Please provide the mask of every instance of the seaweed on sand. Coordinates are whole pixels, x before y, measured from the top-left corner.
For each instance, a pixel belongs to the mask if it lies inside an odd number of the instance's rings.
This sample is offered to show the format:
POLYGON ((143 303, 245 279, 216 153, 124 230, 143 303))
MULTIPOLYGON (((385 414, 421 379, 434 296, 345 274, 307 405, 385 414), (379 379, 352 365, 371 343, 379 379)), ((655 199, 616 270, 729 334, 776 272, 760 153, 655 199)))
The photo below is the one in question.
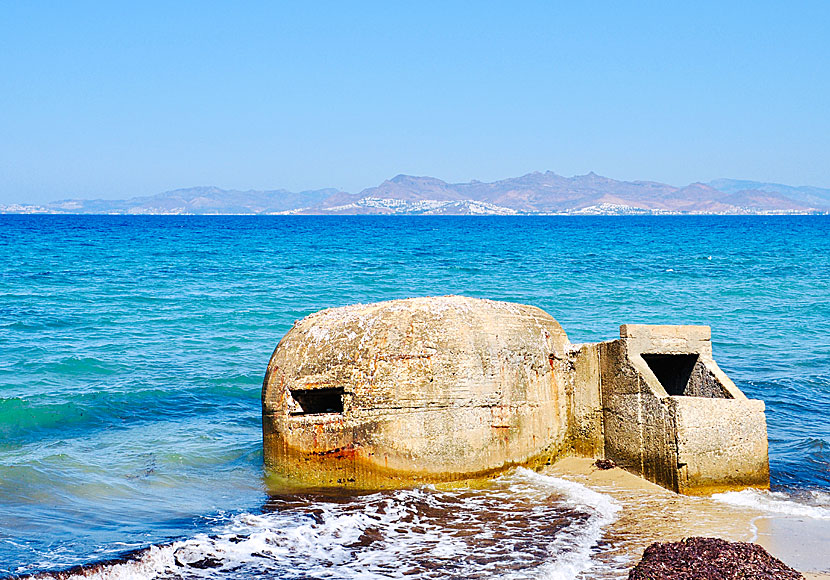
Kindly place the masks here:
POLYGON ((629 580, 801 580, 805 578, 798 572, 771 555, 759 545, 745 542, 730 542, 716 538, 690 537, 679 542, 667 543, 652 543, 645 551, 641 560, 629 573, 629 580))

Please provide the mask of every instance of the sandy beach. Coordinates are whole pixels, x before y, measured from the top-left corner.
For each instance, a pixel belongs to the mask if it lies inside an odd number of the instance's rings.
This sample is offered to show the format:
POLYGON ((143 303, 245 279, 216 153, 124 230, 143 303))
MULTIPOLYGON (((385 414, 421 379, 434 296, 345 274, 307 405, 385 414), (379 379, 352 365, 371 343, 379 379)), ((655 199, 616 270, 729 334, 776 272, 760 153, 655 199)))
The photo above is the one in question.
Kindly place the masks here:
MULTIPOLYGON (((773 515, 751 508, 738 507, 722 503, 707 497, 694 497, 675 494, 620 469, 598 470, 590 459, 566 458, 545 469, 545 474, 579 482, 594 490, 611 495, 622 507, 618 518, 609 528, 605 540, 608 544, 598 559, 612 570, 627 562, 628 569, 638 561, 645 547, 656 541, 675 541, 692 536, 720 537, 727 540, 759 543, 773 555, 802 572, 808 580, 830 580, 830 557, 826 548, 830 543, 830 521, 790 516, 773 515)), ((617 573, 604 576, 597 565, 585 578, 618 577, 617 573)))

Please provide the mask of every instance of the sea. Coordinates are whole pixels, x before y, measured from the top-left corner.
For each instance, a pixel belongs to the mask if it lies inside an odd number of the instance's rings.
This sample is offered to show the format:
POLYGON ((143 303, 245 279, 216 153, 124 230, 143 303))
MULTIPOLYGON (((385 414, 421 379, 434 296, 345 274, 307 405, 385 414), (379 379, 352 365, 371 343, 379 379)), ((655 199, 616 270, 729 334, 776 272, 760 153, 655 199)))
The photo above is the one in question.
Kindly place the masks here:
MULTIPOLYGON (((557 318, 573 343, 617 339, 621 323, 711 325, 715 361, 748 396, 766 401, 773 491, 735 493, 723 500, 804 519, 830 520, 830 216, 130 216, 0 215, 0 577, 66 578, 83 574, 104 578, 591 578, 611 542, 606 531, 623 509, 615 499, 578 482, 521 468, 479 485, 444 488, 426 487, 377 493, 269 495, 261 447, 261 383, 271 353, 294 321, 320 309, 408 297, 453 294, 536 305, 557 318)), ((624 578, 633 561, 620 561, 616 577, 624 578)))

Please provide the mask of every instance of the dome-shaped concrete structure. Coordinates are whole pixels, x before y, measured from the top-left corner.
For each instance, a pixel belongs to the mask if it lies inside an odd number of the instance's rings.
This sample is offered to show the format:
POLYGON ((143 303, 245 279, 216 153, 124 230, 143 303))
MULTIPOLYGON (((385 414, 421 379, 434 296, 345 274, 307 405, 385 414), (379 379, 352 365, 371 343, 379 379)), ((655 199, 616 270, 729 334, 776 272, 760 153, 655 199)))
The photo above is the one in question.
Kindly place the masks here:
POLYGON ((270 361, 263 386, 263 420, 265 460, 274 469, 309 484, 367 487, 398 485, 404 481, 437 481, 478 475, 556 455, 567 442, 569 404, 567 390, 572 363, 567 356, 569 342, 563 329, 552 317, 537 307, 453 296, 400 300, 324 310, 298 321, 279 343, 270 361))

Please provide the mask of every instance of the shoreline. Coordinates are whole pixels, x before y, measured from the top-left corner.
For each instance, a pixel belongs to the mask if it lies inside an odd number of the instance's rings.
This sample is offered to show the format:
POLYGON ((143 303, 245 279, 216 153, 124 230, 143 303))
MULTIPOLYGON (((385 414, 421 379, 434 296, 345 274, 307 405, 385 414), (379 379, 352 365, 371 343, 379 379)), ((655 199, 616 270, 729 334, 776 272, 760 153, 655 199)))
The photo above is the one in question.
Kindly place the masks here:
POLYGON ((822 556, 830 542, 830 521, 771 514, 752 508, 735 506, 716 501, 710 497, 687 496, 676 494, 618 468, 603 470, 594 467, 591 459, 567 457, 544 469, 542 473, 582 484, 595 491, 609 495, 622 506, 618 519, 605 530, 603 551, 595 556, 595 565, 582 578, 605 578, 603 568, 618 567, 624 563, 627 570, 638 562, 644 549, 653 542, 677 541, 690 536, 718 537, 726 540, 757 543, 790 566, 802 572, 807 580, 830 580, 830 557, 822 556))
MULTIPOLYGON (((575 483, 588 489, 590 494, 600 493, 615 506, 616 518, 603 523, 591 545, 585 544, 585 557, 590 559, 590 564, 574 576, 575 580, 623 580, 639 561, 645 548, 654 542, 675 542, 691 536, 716 537, 731 541, 757 543, 771 554, 802 573, 806 580, 830 580, 830 559, 825 555, 826 546, 830 544, 830 519, 777 515, 716 500, 709 497, 679 495, 642 479, 619 468, 599 470, 592 459, 567 457, 540 470, 539 474, 575 483)), ((168 543, 157 544, 129 551, 114 557, 70 567, 26 574, 0 577, 41 579, 106 577, 126 567, 131 573, 158 572, 157 563, 176 561, 176 546, 182 548, 193 544, 195 538, 184 538, 168 543)), ((209 541, 193 551, 209 561, 216 545, 209 541)), ((209 537, 221 538, 221 534, 209 537)))

